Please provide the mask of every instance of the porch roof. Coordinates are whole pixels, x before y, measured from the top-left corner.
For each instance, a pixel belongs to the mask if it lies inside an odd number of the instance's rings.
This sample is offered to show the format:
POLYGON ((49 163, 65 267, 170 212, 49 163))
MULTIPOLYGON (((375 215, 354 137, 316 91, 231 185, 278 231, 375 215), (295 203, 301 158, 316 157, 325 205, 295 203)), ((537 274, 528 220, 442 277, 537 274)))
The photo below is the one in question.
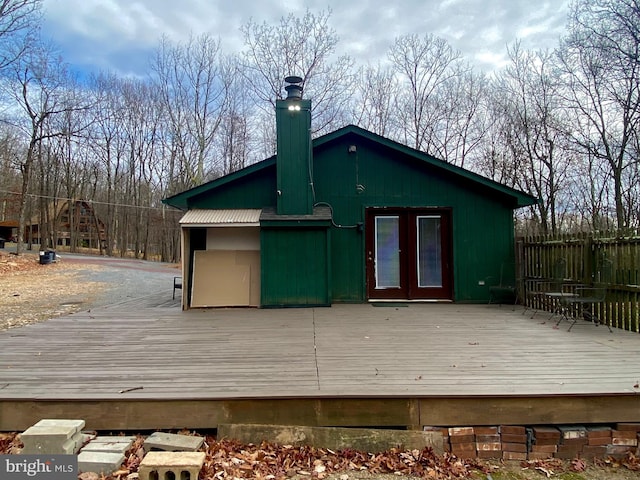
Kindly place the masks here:
POLYGON ((179 222, 182 227, 218 227, 233 226, 237 227, 248 226, 259 226, 262 209, 194 209, 186 212, 179 222))

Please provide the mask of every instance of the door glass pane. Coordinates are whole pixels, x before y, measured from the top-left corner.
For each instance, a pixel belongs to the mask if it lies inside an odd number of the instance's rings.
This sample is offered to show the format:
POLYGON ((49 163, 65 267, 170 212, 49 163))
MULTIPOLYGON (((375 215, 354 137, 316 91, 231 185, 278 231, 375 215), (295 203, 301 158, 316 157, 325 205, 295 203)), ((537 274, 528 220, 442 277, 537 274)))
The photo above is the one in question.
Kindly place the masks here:
POLYGON ((375 217, 375 266, 376 288, 396 288, 400 287, 399 239, 399 216, 375 217))
POLYGON ((418 286, 422 288, 427 287, 442 287, 442 261, 441 238, 441 221, 440 216, 418 216, 417 221, 417 258, 418 286))

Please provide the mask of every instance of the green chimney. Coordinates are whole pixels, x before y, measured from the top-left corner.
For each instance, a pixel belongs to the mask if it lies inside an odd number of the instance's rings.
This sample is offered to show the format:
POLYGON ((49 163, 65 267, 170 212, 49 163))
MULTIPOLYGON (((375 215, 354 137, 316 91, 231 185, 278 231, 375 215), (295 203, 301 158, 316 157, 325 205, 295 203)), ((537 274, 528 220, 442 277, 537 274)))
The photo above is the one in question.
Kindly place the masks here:
POLYGON ((277 215, 307 215, 313 213, 313 198, 312 183, 313 179, 311 141, 311 101, 302 99, 301 77, 288 77, 284 80, 290 84, 285 87, 288 93, 287 99, 276 101, 277 157, 277 215))

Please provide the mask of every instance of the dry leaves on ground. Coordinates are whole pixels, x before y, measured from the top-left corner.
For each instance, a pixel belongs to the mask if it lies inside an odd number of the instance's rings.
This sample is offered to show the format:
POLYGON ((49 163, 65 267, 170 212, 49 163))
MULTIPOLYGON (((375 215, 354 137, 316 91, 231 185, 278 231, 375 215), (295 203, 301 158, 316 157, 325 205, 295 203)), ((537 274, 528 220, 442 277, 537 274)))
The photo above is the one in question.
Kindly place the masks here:
POLYGON ((91 300, 95 294, 103 290, 103 283, 82 281, 78 278, 81 270, 102 268, 94 265, 77 265, 61 261, 45 265, 39 264, 39 257, 34 254, 26 254, 19 256, 0 252, 0 312, 0 331, 14 327, 27 325, 81 310, 84 304, 91 300))
MULTIPOLYGON (((206 454, 205 464, 199 476, 200 480, 239 480, 243 479, 270 480, 367 480, 455 479, 471 478, 475 479, 498 478, 526 479, 537 478, 555 478, 624 480, 637 478, 637 471, 640 466, 638 458, 632 454, 621 460, 601 459, 594 462, 578 461, 567 462, 557 459, 500 463, 496 464, 473 460, 464 460, 448 454, 441 456, 435 455, 430 449, 409 451, 396 449, 376 454, 352 450, 333 451, 325 448, 283 446, 264 442, 260 445, 244 444, 231 440, 217 440, 212 436, 206 436, 203 448, 206 454)), ((80 475, 80 480, 135 480, 140 463, 144 457, 144 437, 139 434, 127 453, 122 467, 111 475, 104 476, 88 473, 80 475)), ((0 433, 0 454, 18 454, 22 445, 16 433, 0 433)), ((197 435, 193 432, 183 431, 182 434, 197 435)))

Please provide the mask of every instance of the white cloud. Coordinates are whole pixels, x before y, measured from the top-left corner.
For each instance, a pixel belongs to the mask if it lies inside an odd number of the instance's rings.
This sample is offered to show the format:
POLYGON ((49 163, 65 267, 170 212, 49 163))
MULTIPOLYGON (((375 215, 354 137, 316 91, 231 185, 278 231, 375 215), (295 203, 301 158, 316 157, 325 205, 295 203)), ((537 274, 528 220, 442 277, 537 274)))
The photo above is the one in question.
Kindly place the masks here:
POLYGON ((240 27, 249 21, 274 23, 291 12, 301 16, 307 7, 316 11, 332 8, 331 26, 336 29, 341 39, 337 52, 352 55, 360 64, 386 58, 386 53, 396 37, 408 34, 422 35, 430 33, 443 37, 467 59, 485 70, 501 65, 506 54, 506 45, 520 38, 526 48, 554 47, 565 22, 568 1, 538 3, 527 0, 444 0, 436 4, 419 0, 398 0, 393 3, 381 4, 376 0, 354 0, 329 3, 325 0, 312 0, 294 2, 282 0, 183 0, 179 2, 172 0, 44 0, 46 25, 45 32, 61 45, 63 56, 72 64, 77 62, 87 68, 92 64, 120 71, 147 71, 143 57, 154 49, 162 35, 177 41, 185 41, 191 34, 208 33, 221 40, 224 51, 230 53, 243 47, 240 27))

